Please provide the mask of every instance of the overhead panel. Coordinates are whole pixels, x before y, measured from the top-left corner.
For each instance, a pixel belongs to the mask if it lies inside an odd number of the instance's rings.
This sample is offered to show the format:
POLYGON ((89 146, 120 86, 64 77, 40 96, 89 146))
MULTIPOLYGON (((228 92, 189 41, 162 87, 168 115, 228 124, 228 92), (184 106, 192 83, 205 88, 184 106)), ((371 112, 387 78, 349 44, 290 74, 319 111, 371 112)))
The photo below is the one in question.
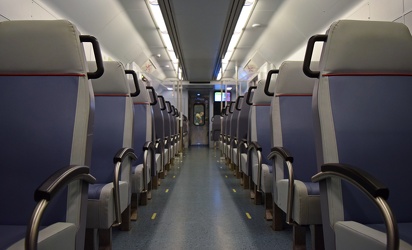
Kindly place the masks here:
POLYGON ((159 4, 161 8, 170 37, 176 54, 180 62, 184 79, 193 82, 200 82, 211 81, 217 76, 217 72, 220 67, 221 58, 225 53, 244 2, 244 0, 212 0, 204 1, 182 0, 159 0, 159 4))

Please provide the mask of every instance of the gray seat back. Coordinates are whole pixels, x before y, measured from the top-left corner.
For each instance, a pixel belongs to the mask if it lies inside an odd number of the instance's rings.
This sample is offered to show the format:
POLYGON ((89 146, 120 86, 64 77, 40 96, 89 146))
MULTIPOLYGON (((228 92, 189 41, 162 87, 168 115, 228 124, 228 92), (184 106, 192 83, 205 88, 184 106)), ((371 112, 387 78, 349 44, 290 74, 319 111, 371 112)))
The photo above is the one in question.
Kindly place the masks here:
MULTIPOLYGON (((0 207, 0 225, 21 225, 26 226, 36 205, 33 195, 37 188, 58 170, 71 165, 90 165, 92 135, 93 137, 93 115, 94 99, 91 83, 88 79, 87 66, 79 32, 74 25, 67 21, 8 21, 0 23, 0 83, 1 87, 0 96, 0 128, 2 166, 0 170, 1 181, 0 198, 4 201, 0 207)), ((78 180, 71 183, 66 190, 62 192, 51 200, 41 222, 41 227, 45 227, 57 222, 71 222, 76 228, 76 239, 66 239, 60 243, 79 249, 84 247, 85 213, 87 205, 87 187, 78 180)), ((25 236, 25 227, 19 236, 17 229, 6 230, 0 238, 0 248, 4 249, 25 236), (15 236, 8 237, 9 232, 15 236)))
MULTIPOLYGON (((407 27, 401 23, 342 20, 332 24, 327 35, 327 41, 324 45, 320 61, 320 73, 314 73, 320 77, 315 85, 314 108, 314 117, 319 171, 323 170, 320 165, 327 163, 343 163, 358 167, 372 175, 389 188, 390 192, 388 202, 399 224, 400 222, 412 222, 412 200, 404 191, 412 188, 410 178, 412 170, 408 165, 412 142, 412 99, 410 94, 412 90, 412 37, 407 27)), ((321 196, 325 237, 327 247, 335 247, 333 227, 337 221, 351 220, 366 224, 382 223, 382 217, 377 208, 354 188, 336 178, 321 182, 321 196)), ((400 236, 412 235, 410 231, 400 236)), ((412 239, 408 237, 409 243, 412 244, 412 239)))

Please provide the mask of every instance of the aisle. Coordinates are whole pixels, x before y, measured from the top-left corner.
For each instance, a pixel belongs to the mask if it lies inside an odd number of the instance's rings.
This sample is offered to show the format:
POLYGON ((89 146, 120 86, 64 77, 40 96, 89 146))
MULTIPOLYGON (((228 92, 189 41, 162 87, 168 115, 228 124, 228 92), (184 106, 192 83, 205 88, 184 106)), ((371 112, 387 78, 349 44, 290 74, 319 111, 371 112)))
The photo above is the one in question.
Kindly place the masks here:
POLYGON ((255 206, 248 197, 248 192, 241 187, 238 180, 224 164, 219 162, 219 154, 206 147, 192 147, 186 151, 183 162, 176 162, 157 190, 152 191, 152 199, 147 206, 139 206, 139 220, 132 223, 132 230, 128 232, 121 232, 113 229, 113 249, 274 249, 291 249, 291 229, 280 232, 274 232, 270 227, 270 222, 263 220, 264 210, 263 206, 255 206))

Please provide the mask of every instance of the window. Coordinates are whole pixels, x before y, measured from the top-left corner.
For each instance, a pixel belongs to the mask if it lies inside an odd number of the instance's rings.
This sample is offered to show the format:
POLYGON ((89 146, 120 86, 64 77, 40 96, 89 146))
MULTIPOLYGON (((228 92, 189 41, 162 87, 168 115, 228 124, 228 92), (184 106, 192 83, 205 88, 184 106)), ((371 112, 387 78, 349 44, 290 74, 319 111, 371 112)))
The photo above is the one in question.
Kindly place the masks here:
POLYGON ((193 122, 195 126, 201 126, 205 125, 204 112, 205 114, 205 106, 204 104, 196 103, 195 105, 194 103, 193 116, 193 122))

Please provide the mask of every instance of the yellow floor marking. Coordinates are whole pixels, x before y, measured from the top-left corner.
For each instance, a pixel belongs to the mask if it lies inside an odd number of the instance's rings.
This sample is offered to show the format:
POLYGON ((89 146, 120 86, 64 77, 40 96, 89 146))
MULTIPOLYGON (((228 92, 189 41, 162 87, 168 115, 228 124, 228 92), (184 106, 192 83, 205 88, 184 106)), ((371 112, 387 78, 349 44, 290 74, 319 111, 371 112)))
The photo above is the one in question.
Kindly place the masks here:
POLYGON ((166 188, 165 193, 168 193, 169 191, 169 189, 167 189, 166 188))
POLYGON ((226 176, 225 174, 225 178, 228 178, 227 174, 226 176))
POLYGON ((173 178, 176 178, 176 176, 173 176, 173 178))
POLYGON ((246 211, 246 215, 248 219, 252 219, 251 215, 247 212, 246 211))
POLYGON ((232 189, 234 193, 236 193, 236 189, 232 189))
POLYGON ((153 221, 156 217, 157 213, 153 213, 152 217, 151 218, 153 221))

